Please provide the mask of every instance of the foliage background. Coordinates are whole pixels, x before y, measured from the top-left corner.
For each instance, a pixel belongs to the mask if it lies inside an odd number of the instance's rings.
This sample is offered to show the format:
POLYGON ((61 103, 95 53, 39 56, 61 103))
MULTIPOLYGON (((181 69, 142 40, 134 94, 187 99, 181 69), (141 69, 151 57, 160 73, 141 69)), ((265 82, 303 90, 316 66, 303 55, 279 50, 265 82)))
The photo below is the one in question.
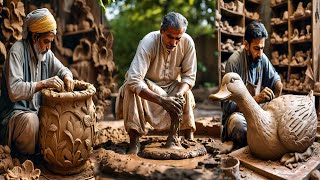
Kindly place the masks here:
POLYGON ((114 35, 114 47, 113 45, 114 59, 117 67, 118 81, 120 86, 123 82, 125 74, 128 69, 133 58, 140 40, 148 33, 152 31, 159 30, 162 19, 165 14, 172 11, 180 13, 186 17, 189 23, 187 33, 194 38, 200 35, 207 34, 214 35, 214 29, 215 0, 152 0, 100 0, 101 4, 105 9, 107 17, 114 16, 112 19, 107 19, 107 23, 114 35))

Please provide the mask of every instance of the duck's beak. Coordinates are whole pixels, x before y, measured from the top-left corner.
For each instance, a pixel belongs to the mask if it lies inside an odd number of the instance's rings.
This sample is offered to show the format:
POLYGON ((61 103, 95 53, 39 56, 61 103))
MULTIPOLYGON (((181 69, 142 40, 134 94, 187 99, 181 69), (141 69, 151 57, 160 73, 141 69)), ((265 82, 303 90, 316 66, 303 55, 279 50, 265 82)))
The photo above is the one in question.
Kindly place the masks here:
POLYGON ((216 94, 210 94, 209 96, 209 100, 215 101, 216 100, 224 100, 231 96, 231 92, 227 89, 227 84, 224 84, 216 94))

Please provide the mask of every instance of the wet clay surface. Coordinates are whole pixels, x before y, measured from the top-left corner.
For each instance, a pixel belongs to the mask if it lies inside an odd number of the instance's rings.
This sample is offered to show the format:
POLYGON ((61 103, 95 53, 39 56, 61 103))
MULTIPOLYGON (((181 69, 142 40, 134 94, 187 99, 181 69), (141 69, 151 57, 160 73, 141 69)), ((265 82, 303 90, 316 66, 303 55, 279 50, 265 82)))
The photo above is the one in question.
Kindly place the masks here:
POLYGON ((186 159, 204 155, 207 154, 206 148, 201 144, 196 142, 185 140, 184 139, 179 143, 181 143, 181 147, 173 148, 167 148, 165 147, 165 143, 164 141, 152 142, 146 145, 143 149, 141 153, 141 156, 146 158, 153 159, 165 160, 174 159, 176 160, 181 159, 186 159))
MULTIPOLYGON (((54 173, 47 168, 43 158, 36 159, 32 159, 35 167, 41 170, 40 179, 95 179, 104 179, 108 180, 119 179, 200 179, 221 179, 221 172, 219 168, 220 159, 217 155, 221 146, 221 141, 217 138, 202 136, 196 136, 194 141, 206 147, 207 155, 181 160, 157 160, 144 158, 140 154, 136 155, 128 155, 126 154, 129 144, 129 139, 123 127, 123 121, 116 122, 114 121, 112 125, 102 126, 98 124, 99 132, 94 145, 94 149, 88 161, 89 165, 85 170, 78 174, 70 175, 59 175, 54 173)), ((139 139, 143 147, 151 142, 164 141, 168 136, 154 135, 147 135, 139 139)), ((265 179, 254 172, 244 167, 240 167, 240 179, 265 179)))

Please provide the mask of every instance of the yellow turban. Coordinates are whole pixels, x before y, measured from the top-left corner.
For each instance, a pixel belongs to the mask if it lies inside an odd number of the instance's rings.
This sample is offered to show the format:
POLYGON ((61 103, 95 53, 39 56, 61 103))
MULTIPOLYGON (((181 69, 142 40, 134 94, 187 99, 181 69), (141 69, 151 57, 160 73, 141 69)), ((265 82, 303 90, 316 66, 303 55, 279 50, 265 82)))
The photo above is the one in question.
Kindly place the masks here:
POLYGON ((52 31, 56 32, 57 26, 56 22, 53 16, 49 11, 47 8, 40 8, 42 9, 37 9, 29 13, 26 18, 26 24, 29 30, 30 31, 36 33, 43 33, 47 32, 52 31))

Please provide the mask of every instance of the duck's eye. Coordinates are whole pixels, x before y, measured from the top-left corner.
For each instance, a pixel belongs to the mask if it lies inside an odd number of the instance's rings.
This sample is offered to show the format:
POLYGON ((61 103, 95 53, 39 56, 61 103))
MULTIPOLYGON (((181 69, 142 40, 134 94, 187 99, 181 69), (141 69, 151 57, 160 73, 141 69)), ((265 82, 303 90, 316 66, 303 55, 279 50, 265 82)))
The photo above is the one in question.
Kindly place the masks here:
POLYGON ((234 78, 231 78, 230 82, 232 83, 236 80, 234 78))

